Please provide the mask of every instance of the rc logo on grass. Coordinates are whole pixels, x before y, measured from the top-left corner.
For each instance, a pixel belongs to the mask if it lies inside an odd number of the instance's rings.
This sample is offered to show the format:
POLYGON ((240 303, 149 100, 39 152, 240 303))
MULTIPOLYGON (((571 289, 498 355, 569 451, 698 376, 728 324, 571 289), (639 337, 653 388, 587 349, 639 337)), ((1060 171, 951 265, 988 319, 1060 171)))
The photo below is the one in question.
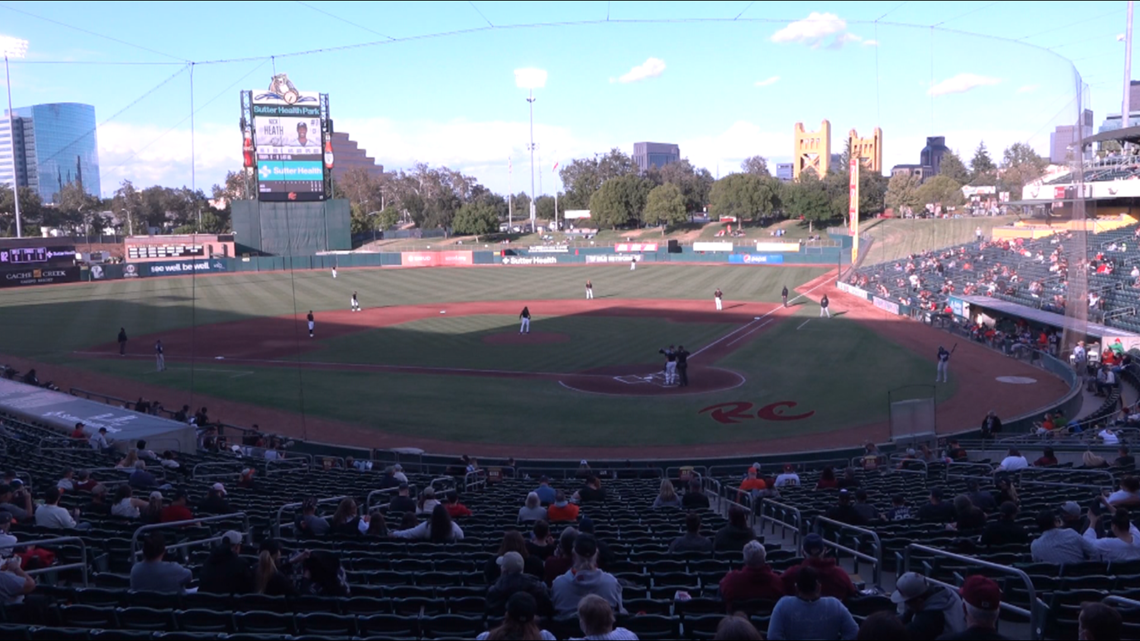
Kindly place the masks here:
POLYGON ((790 410, 799 404, 793 401, 779 401, 759 408, 756 412, 751 412, 755 404, 748 402, 729 402, 717 404, 701 409, 698 414, 708 413, 712 419, 722 424, 731 425, 737 424, 750 420, 760 420, 781 422, 802 420, 814 416, 814 410, 799 414, 785 414, 782 410, 790 410))

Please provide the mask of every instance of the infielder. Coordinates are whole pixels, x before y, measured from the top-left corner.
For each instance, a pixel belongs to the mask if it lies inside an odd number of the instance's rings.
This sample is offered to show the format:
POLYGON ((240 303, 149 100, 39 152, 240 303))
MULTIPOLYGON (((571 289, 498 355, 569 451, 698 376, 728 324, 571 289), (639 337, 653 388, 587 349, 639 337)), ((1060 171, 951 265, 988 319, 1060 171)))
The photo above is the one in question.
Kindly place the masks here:
POLYGON ((157 340, 155 345, 156 367, 156 371, 161 372, 165 370, 164 351, 161 339, 157 340))
POLYGON ((824 317, 831 318, 829 310, 829 300, 825 293, 821 299, 820 304, 820 317, 824 317))
POLYGON ((351 311, 356 312, 360 311, 360 305, 358 299, 357 293, 358 292, 354 291, 351 298, 351 311))
POLYGON ((788 290, 785 285, 782 290, 783 307, 787 307, 788 296, 789 294, 788 290))
POLYGON ((310 338, 314 337, 315 322, 314 317, 312 310, 310 310, 307 316, 308 330, 310 338))
POLYGON ((941 382, 948 382, 948 365, 951 353, 942 346, 940 346, 937 355, 937 364, 936 383, 941 382))
POLYGON ((520 334, 529 334, 529 330, 531 315, 527 306, 525 306, 520 314, 520 334))
POLYGON ((591 300, 594 298, 592 284, 592 282, 588 279, 585 286, 586 290, 586 299, 591 300))
POLYGON ((664 370, 665 385, 674 385, 676 382, 676 360, 677 358, 674 346, 671 345, 667 348, 658 351, 666 357, 665 372, 664 370))
POLYGON ((717 288, 714 293, 715 306, 717 311, 722 311, 722 297, 723 295, 721 289, 717 288))

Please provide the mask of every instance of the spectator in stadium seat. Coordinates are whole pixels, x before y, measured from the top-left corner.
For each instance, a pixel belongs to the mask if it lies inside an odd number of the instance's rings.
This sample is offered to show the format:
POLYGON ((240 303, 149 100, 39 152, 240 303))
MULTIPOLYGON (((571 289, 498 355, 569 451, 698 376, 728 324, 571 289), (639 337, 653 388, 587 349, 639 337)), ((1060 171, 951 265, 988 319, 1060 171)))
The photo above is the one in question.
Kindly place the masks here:
POLYGON ((579 516, 580 510, 579 506, 568 501, 563 490, 558 490, 555 495, 555 500, 547 509, 548 518, 551 523, 556 522, 569 522, 576 521, 579 516))
POLYGON ((534 621, 539 608, 534 597, 526 592, 516 592, 506 601, 505 616, 501 625, 476 637, 477 641, 489 639, 497 640, 504 639, 540 639, 546 641, 553 641, 557 638, 549 632, 540 628, 534 621))
POLYGON ((1123 622, 1121 614, 1113 607, 1098 602, 1087 602, 1082 604, 1078 621, 1078 638, 1082 641, 1118 641, 1122 638, 1123 622))
POLYGON ((511 529, 505 533, 496 554, 487 561, 484 571, 485 582, 489 585, 495 583, 501 573, 501 566, 500 559, 509 552, 516 552, 523 560, 524 565, 521 571, 538 579, 543 578, 544 565, 543 561, 529 552, 527 543, 521 533, 511 529))
POLYGON ((254 593, 270 596, 282 596, 291 597, 296 595, 296 589, 291 579, 282 569, 307 558, 307 551, 302 551, 288 562, 283 564, 281 560, 281 546, 279 542, 273 539, 267 539, 260 545, 258 564, 254 575, 253 588, 254 593))
MULTIPOLYGON (((22 566, 22 562, 16 556, 4 560, 0 566, 0 604, 7 606, 15 606, 23 603, 25 596, 32 593, 36 587, 35 579, 26 573, 22 566)), ((8 616, 19 616, 18 612, 13 612, 8 616)))
POLYGON ((163 508, 159 520, 164 523, 189 520, 193 520, 193 515, 187 506, 187 501, 188 497, 185 490, 177 490, 174 494, 170 505, 163 508))
POLYGON ((150 492, 147 500, 148 506, 140 511, 139 522, 147 525, 160 523, 162 510, 164 509, 164 500, 161 492, 156 490, 150 492))
POLYGON ((85 425, 81 422, 77 422, 71 434, 70 433, 70 438, 77 441, 81 439, 85 440, 88 438, 85 429, 85 425))
POLYGON ((303 563, 303 573, 299 591, 302 594, 336 597, 351 597, 351 590, 346 578, 346 573, 338 557, 329 552, 317 550, 308 554, 303 563))
POLYGON ((1118 456, 1113 463, 1113 467, 1118 467, 1131 469, 1135 467, 1135 458, 1131 455, 1127 446, 1121 445, 1118 451, 1118 456))
POLYGON ((230 530, 224 533, 221 541, 211 552, 202 569, 199 586, 199 591, 226 594, 244 594, 252 592, 254 588, 252 570, 247 562, 240 555, 243 539, 239 532, 230 530))
POLYGON ((585 485, 575 493, 573 499, 576 503, 581 504, 592 502, 606 502, 606 490, 602 487, 600 478, 592 474, 587 480, 585 485))
POLYGON ((898 604, 902 610, 901 621, 905 624, 912 639, 936 639, 948 634, 960 633, 966 629, 966 621, 962 600, 956 591, 938 584, 929 582, 925 576, 915 572, 907 572, 898 578, 895 591, 891 596, 892 602, 898 604))
POLYGON ((306 498, 302 504, 302 514, 298 521, 297 525, 301 533, 307 537, 322 537, 328 534, 331 528, 327 519, 316 515, 317 505, 316 499, 312 498, 306 498))
POLYGON ((1127 476, 1120 480, 1120 489, 1109 495, 1106 500, 1109 504, 1115 507, 1127 507, 1131 508, 1140 506, 1140 481, 1137 477, 1127 476))
POLYGON ((774 485, 776 488, 787 487, 798 487, 801 483, 799 475, 795 471, 794 465, 790 464, 785 464, 782 473, 775 478, 774 485))
POLYGON ((367 528, 365 532, 366 536, 378 538, 389 538, 389 531, 384 514, 377 510, 370 512, 367 528))
POLYGON ((88 441, 92 448, 105 454, 110 454, 116 452, 112 444, 113 441, 107 437, 107 429, 104 427, 100 427, 99 430, 91 435, 88 441))
POLYGON ((446 501, 445 508, 453 519, 456 518, 471 517, 472 513, 470 509, 461 503, 460 503, 458 494, 456 490, 450 488, 445 495, 446 501))
POLYGON ((728 572, 719 583, 720 595, 730 613, 733 609, 735 604, 740 602, 759 599, 777 601, 785 595, 784 587, 778 574, 772 571, 766 562, 766 550, 763 544, 757 541, 751 541, 743 547, 743 569, 728 572))
POLYGON ((856 475, 855 468, 849 467, 845 469, 842 477, 838 479, 837 484, 839 489, 853 490, 859 487, 860 483, 856 475))
POLYGON ((414 513, 404 513, 402 517, 400 525, 398 529, 411 529, 416 527, 421 523, 414 513))
POLYGON ((1060 507, 1058 513, 1063 522, 1063 527, 1074 530, 1079 534, 1083 532, 1088 526, 1087 518, 1079 504, 1073 501, 1066 501, 1060 507))
MULTIPOLYGON (((785 596, 778 601, 772 612, 769 624, 767 638, 776 641, 806 639, 854 639, 858 632, 858 627, 850 613, 839 600, 823 594, 821 577, 814 568, 808 567, 797 573, 790 586, 796 596, 785 596)), ((788 587, 787 572, 785 572, 785 592, 788 587)))
POLYGON ((894 522, 895 521, 903 521, 908 520, 912 517, 911 508, 906 505, 906 497, 902 494, 897 494, 892 497, 892 506, 883 515, 883 520, 894 522))
POLYGON ((859 526, 866 525, 866 522, 861 514, 851 503, 851 493, 844 489, 839 491, 837 499, 838 503, 826 511, 826 517, 830 519, 851 525, 859 526))
POLYGON ((878 611, 866 617, 860 626, 856 639, 860 641, 911 641, 912 637, 905 626, 894 612, 886 611, 878 611))
POLYGON ((740 507, 734 506, 729 510, 729 522, 717 532, 714 538, 714 550, 719 551, 734 551, 742 548, 746 543, 756 539, 755 533, 747 521, 748 513, 740 507))
POLYGON ((978 481, 973 479, 967 480, 967 495, 973 504, 987 514, 992 514, 997 510, 998 505, 994 498, 993 493, 988 490, 982 490, 978 481))
POLYGON ((545 520, 547 517, 547 509, 541 505, 541 500, 537 492, 530 492, 527 496, 524 507, 520 507, 517 519, 518 523, 522 523, 532 521, 545 520))
POLYGON ((138 460, 137 450, 131 448, 126 455, 116 463, 115 467, 119 469, 127 471, 129 473, 133 471, 135 467, 135 464, 138 460))
POLYGON ((542 520, 534 522, 531 532, 526 537, 526 548, 530 555, 542 560, 553 554, 557 546, 557 543, 551 533, 549 525, 546 521, 542 520))
POLYGON ((76 475, 74 486, 75 491, 91 491, 100 483, 91 477, 90 472, 86 470, 81 470, 76 475))
POLYGON ((550 615, 553 611, 550 595, 546 585, 539 579, 528 572, 524 572, 525 559, 518 551, 508 551, 492 560, 501 572, 488 589, 486 600, 487 613, 492 616, 502 616, 505 612, 509 598, 517 592, 524 592, 532 596, 536 602, 538 613, 545 617, 550 615))
MULTIPOLYGON (((62 494, 59 488, 49 488, 44 496, 45 503, 35 511, 35 522, 37 526, 50 529, 70 529, 79 527, 75 520, 74 515, 68 510, 59 506, 59 502, 62 494)), ((91 524, 82 524, 85 528, 89 528, 91 524)))
POLYGON ((138 519, 141 514, 140 510, 148 506, 148 501, 134 497, 131 487, 127 484, 122 484, 117 487, 114 501, 111 507, 111 515, 128 519, 138 519))
MULTIPOLYGON (((593 595, 600 597, 615 610, 624 613, 622 602, 622 587, 614 576, 599 569, 597 564, 598 550, 596 539, 589 534, 581 533, 575 539, 573 568, 554 580, 552 587, 552 598, 556 616, 567 617, 575 613, 584 596, 593 595)), ((583 629, 589 633, 598 633, 583 629)))
POLYGON ((1058 460, 1052 447, 1047 446, 1043 447, 1043 455, 1034 461, 1033 466, 1038 467, 1052 467, 1058 465, 1058 460))
POLYGON ((745 478, 741 483, 738 490, 737 500, 741 501, 744 495, 756 496, 755 493, 763 491, 767 489, 767 485, 764 480, 758 477, 758 471, 756 467, 749 467, 746 472, 745 478))
POLYGON ((1029 542, 1028 532, 1015 520, 1018 514, 1018 506, 1012 502, 1002 503, 1000 510, 1000 518, 988 524, 981 538, 982 545, 997 545, 1024 544, 1029 542))
POLYGON ((416 512, 421 515, 433 513, 435 507, 442 505, 440 501, 436 499, 435 492, 432 487, 427 487, 421 492, 416 512))
POLYGON ((593 594, 589 594, 581 599, 576 608, 580 628, 585 635, 580 639, 590 640, 637 641, 638 637, 632 632, 622 627, 615 627, 614 607, 605 598, 593 594))
POLYGON ((570 570, 573 564, 573 552, 574 542, 578 534, 577 528, 571 527, 565 527, 561 533, 558 542, 558 546, 555 553, 546 558, 544 566, 543 579, 549 587, 557 577, 570 570))
POLYGON ((539 480, 539 485, 534 491, 539 497, 542 504, 547 505, 554 504, 556 492, 549 484, 549 478, 543 475, 539 480))
POLYGON ((59 481, 57 482, 56 487, 62 491, 71 492, 75 492, 75 485, 74 472, 72 468, 69 467, 64 469, 63 473, 59 481))
POLYGON ((852 506, 858 514, 862 521, 866 524, 879 520, 879 513, 872 504, 868 503, 868 495, 865 489, 858 489, 855 493, 855 502, 852 506))
POLYGON ((1028 460, 1015 448, 1011 448, 1008 453, 999 466, 999 469, 1006 472, 1015 472, 1029 467, 1028 460))
POLYGON ((163 592, 171 593, 180 592, 189 585, 193 578, 192 573, 187 569, 176 563, 163 561, 166 550, 164 539, 160 532, 152 532, 144 538, 143 553, 144 561, 133 564, 130 574, 130 589, 134 591, 163 592))
POLYGON ((362 521, 357 504, 352 498, 345 498, 340 501, 337 508, 329 522, 329 534, 346 537, 356 537, 362 534, 363 530, 367 528, 367 524, 362 521))
POLYGON ((106 499, 108 491, 107 486, 100 484, 96 484, 91 491, 91 501, 86 504, 82 509, 83 513, 102 516, 111 516, 111 505, 106 499))
POLYGON ((398 486, 397 495, 392 498, 388 506, 388 513, 408 513, 415 514, 416 510, 416 503, 410 496, 410 486, 406 483, 400 483, 398 486))
POLYGON ((953 505, 955 515, 954 528, 959 531, 969 531, 978 530, 986 526, 986 514, 972 503, 967 495, 962 494, 955 497, 953 505))
POLYGON ((441 505, 436 505, 429 520, 422 522, 414 528, 397 530, 390 533, 393 537, 398 538, 426 541, 434 543, 452 543, 463 539, 464 535, 462 529, 452 521, 445 508, 441 505))
POLYGON ((718 625, 715 635, 713 637, 714 640, 754 640, 761 641, 763 638, 753 625, 746 615, 742 613, 725 616, 718 625))
POLYGON ((1066 526, 1061 514, 1051 509, 1044 509, 1037 514, 1036 521, 1040 534, 1030 545, 1033 562, 1061 564, 1073 564, 1096 558, 1097 552, 1093 545, 1072 528, 1066 526))
POLYGON ((393 478, 399 483, 408 483, 409 481, 404 471, 404 469, 400 463, 397 463, 392 466, 393 470, 393 478))
POLYGON ((949 523, 955 521, 956 513, 953 505, 943 501, 943 490, 939 487, 931 488, 929 502, 921 506, 917 512, 917 519, 924 521, 938 523, 949 523))
POLYGON ((594 520, 587 516, 582 516, 579 522, 578 529, 580 534, 585 534, 594 537, 594 542, 598 550, 597 557, 597 563, 598 567, 604 570, 615 562, 615 557, 607 543, 596 536, 594 520))
POLYGON ((180 468, 180 464, 176 459, 176 454, 169 450, 164 451, 162 459, 160 463, 164 468, 176 470, 180 468))
POLYGON ((686 514, 686 534, 676 538, 670 543, 668 551, 673 554, 681 554, 693 552, 708 553, 713 551, 713 542, 700 534, 701 522, 701 515, 694 511, 686 514))
POLYGON ((952 439, 947 442, 946 457, 955 462, 964 462, 968 460, 968 454, 965 449, 961 447, 957 439, 952 439))
POLYGON ((158 486, 158 482, 155 476, 146 469, 146 463, 141 460, 136 460, 134 464, 134 469, 129 478, 129 482, 132 487, 142 490, 147 490, 158 486))
POLYGON ((833 468, 829 466, 823 469, 816 485, 816 489, 829 489, 838 488, 838 481, 836 478, 833 468))
POLYGON ((201 512, 218 515, 223 514, 229 514, 235 512, 229 504, 225 497, 227 493, 222 483, 214 483, 199 508, 201 512))
POLYGON ((997 416, 995 410, 990 410, 982 422, 981 429, 983 439, 991 439, 996 434, 1000 433, 1002 428, 1002 422, 997 416))
POLYGON ((857 591, 845 570, 839 566, 834 558, 824 557, 825 547, 823 538, 818 534, 813 533, 805 536, 803 544, 804 561, 799 565, 788 568, 781 576, 785 594, 793 594, 796 590, 797 575, 807 567, 814 571, 820 584, 823 596, 836 598, 843 602, 856 595, 857 591))
POLYGON ((699 478, 690 478, 687 491, 681 499, 681 507, 686 510, 703 509, 708 509, 710 504, 708 496, 704 492, 699 478))
POLYGON ((1008 475, 997 479, 997 485, 998 491, 995 500, 999 506, 1003 503, 1008 502, 1019 503, 1019 500, 1016 488, 1012 483, 1008 475))
POLYGON ((1129 510, 1125 508, 1116 508, 1108 505, 1111 512, 1110 535, 1104 538, 1097 538, 1097 528, 1098 520, 1104 516, 1096 514, 1093 510, 1089 510, 1089 527, 1082 536, 1096 548, 1100 560, 1111 562, 1118 561, 1128 561, 1140 559, 1140 531, 1131 523, 1129 510))
POLYGON ((652 509, 673 508, 681 508, 681 501, 677 494, 672 481, 667 478, 663 478, 659 488, 659 493, 651 507, 652 509))
POLYGON ((147 448, 147 442, 144 440, 138 440, 135 448, 138 453, 138 458, 146 460, 157 460, 157 457, 155 453, 147 448))
POLYGON ((983 639, 1005 640, 1009 638, 998 633, 996 627, 1000 612, 1001 591, 996 582, 984 576, 974 575, 967 578, 961 587, 959 593, 964 604, 967 626, 965 631, 940 637, 951 641, 983 639))

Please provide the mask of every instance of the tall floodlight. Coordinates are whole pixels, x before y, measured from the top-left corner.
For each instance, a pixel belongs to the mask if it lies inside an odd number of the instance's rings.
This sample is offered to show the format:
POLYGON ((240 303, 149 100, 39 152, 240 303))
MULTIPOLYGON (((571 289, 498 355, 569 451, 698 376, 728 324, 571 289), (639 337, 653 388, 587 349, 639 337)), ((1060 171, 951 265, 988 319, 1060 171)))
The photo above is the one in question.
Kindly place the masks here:
POLYGON ((530 106, 530 141, 528 148, 530 152, 531 184, 531 196, 530 209, 531 231, 534 232, 536 227, 535 182, 535 167, 534 156, 535 152, 533 106, 535 100, 533 89, 544 88, 548 73, 543 69, 530 68, 514 70, 516 85, 520 88, 528 89, 528 96, 527 100, 530 106))
POLYGON ((24 58, 28 47, 28 41, 19 39, 13 37, 0 35, 0 52, 4 57, 6 78, 9 125, 10 136, 12 143, 12 160, 14 207, 17 239, 23 236, 21 223, 18 191, 19 183, 17 173, 14 124, 14 116, 12 106, 9 64, 9 58, 18 59, 24 58))
POLYGON ((1129 1, 1127 4, 1126 23, 1125 42, 1125 71, 1122 112, 1122 121, 1121 128, 1127 128, 1130 126, 1130 113, 1132 106, 1130 103, 1131 85, 1132 28, 1133 26, 1133 2, 1129 1))

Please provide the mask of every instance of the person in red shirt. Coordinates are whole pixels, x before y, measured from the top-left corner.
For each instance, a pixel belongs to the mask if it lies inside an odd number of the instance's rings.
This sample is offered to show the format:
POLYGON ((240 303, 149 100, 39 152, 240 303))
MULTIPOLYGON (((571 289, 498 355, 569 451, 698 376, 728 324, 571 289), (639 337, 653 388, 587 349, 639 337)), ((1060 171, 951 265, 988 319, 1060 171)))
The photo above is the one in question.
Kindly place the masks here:
POLYGON ((86 440, 88 438, 84 430, 84 423, 80 422, 77 422, 73 431, 70 436, 73 439, 82 439, 86 440))
POLYGON ((844 569, 838 566, 834 558, 827 558, 823 556, 825 548, 823 538, 818 534, 813 533, 804 538, 803 549, 805 558, 802 564, 787 569, 781 576, 785 592, 791 594, 795 592, 796 578, 800 570, 805 567, 812 567, 818 572, 821 589, 821 596, 833 597, 843 602, 858 594, 849 576, 844 569))
POLYGON ((767 485, 763 479, 758 478, 756 467, 749 467, 747 471, 746 477, 740 485, 738 493, 738 498, 745 494, 749 494, 755 490, 762 491, 767 489, 767 485))
POLYGON ((579 515, 579 506, 568 501, 563 490, 557 490, 554 503, 548 507, 547 514, 548 521, 551 523, 559 522, 576 521, 579 515))
POLYGON ((187 499, 187 493, 183 490, 177 490, 170 505, 162 509, 160 516, 160 522, 164 523, 171 522, 192 520, 194 517, 190 510, 186 507, 187 499))
POLYGON ((766 551, 762 543, 752 540, 743 547, 744 567, 739 570, 730 571, 722 579, 719 584, 720 593, 728 612, 732 612, 736 603, 752 600, 763 599, 775 602, 784 596, 784 588, 779 575, 773 572, 766 562, 766 551))
POLYGON ((838 488, 838 481, 832 467, 825 467, 822 471, 817 483, 816 489, 831 489, 838 488))
POLYGON ((452 518, 467 517, 473 516, 471 510, 459 502, 458 493, 454 490, 449 490, 446 494, 446 501, 445 508, 447 512, 452 518))

